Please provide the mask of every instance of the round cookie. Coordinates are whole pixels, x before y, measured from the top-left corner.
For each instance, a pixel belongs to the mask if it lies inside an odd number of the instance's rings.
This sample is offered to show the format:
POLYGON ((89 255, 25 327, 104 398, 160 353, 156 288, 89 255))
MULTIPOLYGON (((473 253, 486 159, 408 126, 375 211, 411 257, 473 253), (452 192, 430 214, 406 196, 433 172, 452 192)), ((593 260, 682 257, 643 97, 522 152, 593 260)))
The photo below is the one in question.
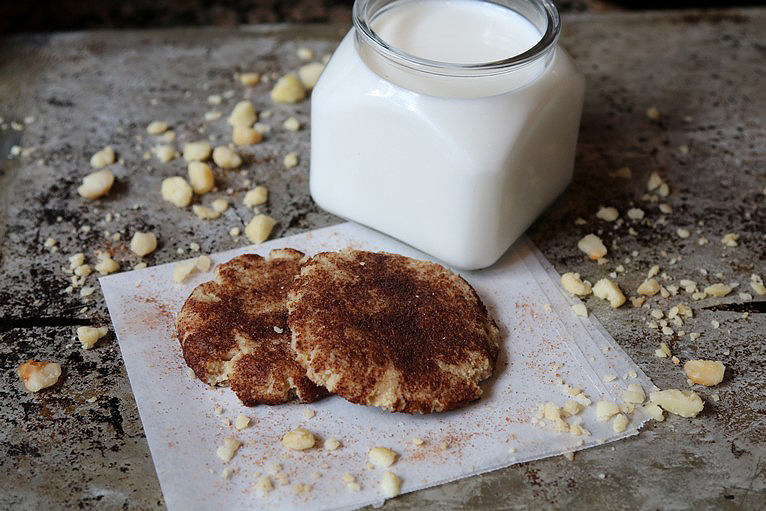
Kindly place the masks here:
POLYGON ((376 406, 391 411, 413 413, 441 412, 457 408, 480 397, 482 390, 478 383, 492 375, 501 337, 498 328, 474 290, 465 280, 439 265, 394 254, 347 250, 340 252, 319 253, 304 264, 288 295, 289 324, 293 334, 292 347, 310 379, 353 403, 376 406))
POLYGON ((290 285, 305 258, 304 253, 291 249, 271 250, 267 259, 252 254, 240 256, 216 267, 214 280, 198 285, 186 301, 177 318, 176 327, 185 361, 200 379, 212 385, 228 382, 234 392, 246 406, 284 403, 296 397, 303 402, 311 402, 326 394, 325 389, 317 386, 306 377, 304 369, 297 363, 290 347, 291 333, 287 324, 286 296, 290 285))

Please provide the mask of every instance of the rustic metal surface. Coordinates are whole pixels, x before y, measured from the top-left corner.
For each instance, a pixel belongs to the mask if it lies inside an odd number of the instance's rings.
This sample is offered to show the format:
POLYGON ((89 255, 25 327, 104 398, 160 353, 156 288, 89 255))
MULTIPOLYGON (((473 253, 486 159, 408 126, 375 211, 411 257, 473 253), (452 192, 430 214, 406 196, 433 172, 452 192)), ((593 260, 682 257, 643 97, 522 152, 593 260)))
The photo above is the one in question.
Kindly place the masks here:
MULTIPOLYGON (((289 134, 280 125, 291 114, 307 124, 309 104, 273 107, 268 98, 269 84, 246 91, 231 76, 236 71, 286 72, 300 65, 295 48, 308 45, 320 56, 331 50, 344 30, 335 26, 266 26, 244 30, 203 29, 84 33, 14 37, 0 41, 0 251, 0 401, 0 509, 162 509, 164 505, 120 355, 112 334, 91 351, 83 351, 73 336, 76 325, 109 323, 100 293, 83 302, 77 293, 67 295, 66 255, 110 248, 125 269, 139 261, 125 247, 134 230, 149 229, 159 233, 160 248, 146 260, 151 264, 171 261, 194 240, 207 253, 242 245, 227 234, 230 227, 242 227, 252 214, 240 204, 247 178, 271 188, 267 212, 279 220, 274 236, 288 235, 339 221, 315 207, 307 194, 309 130, 289 134), (226 113, 241 97, 252 97, 258 109, 272 109, 274 130, 265 143, 245 151, 245 172, 218 172, 219 197, 233 188, 233 207, 218 220, 205 222, 160 200, 159 185, 162 177, 186 173, 181 159, 165 164, 142 156, 154 143, 144 129, 155 118, 170 121, 181 142, 212 134, 222 141, 228 137, 224 121, 204 123, 203 113, 216 108, 226 113), (110 143, 121 159, 112 167, 119 181, 107 198, 88 203, 74 193, 92 153, 110 143), (28 358, 56 360, 66 367, 59 385, 37 394, 25 393, 16 376, 16 366, 28 358), (283 170, 281 157, 293 149, 303 156, 297 169, 283 170), (219 108, 207 104, 206 97, 234 90, 219 108), (27 155, 7 159, 12 145, 35 149, 27 155), (58 239, 60 250, 54 254, 42 246, 47 237, 58 239), (34 115, 34 120, 18 131, 9 125, 34 115), (121 242, 107 239, 103 231, 123 233, 121 242)), ((766 10, 707 13, 588 15, 566 18, 563 41, 589 79, 574 184, 531 230, 532 238, 560 271, 575 270, 594 281, 623 263, 627 271, 617 279, 624 290, 635 290, 650 266, 657 263, 675 280, 740 282, 740 287, 727 298, 691 302, 696 315, 683 329, 703 333, 699 340, 668 338, 679 358, 718 358, 727 364, 727 379, 715 389, 701 390, 707 409, 695 419, 671 418, 648 426, 638 437, 578 454, 573 463, 559 458, 530 463, 396 498, 386 509, 602 509, 758 509, 766 499, 766 315, 755 306, 746 319, 736 306, 713 311, 706 306, 743 302, 736 293, 747 290, 751 272, 766 273, 766 125, 766 10), (670 185, 673 213, 659 226, 657 205, 642 200, 648 174, 658 169, 670 185), (611 261, 603 267, 584 261, 575 244, 584 233, 603 230, 611 261), (600 204, 616 206, 623 214, 632 204, 647 211, 646 221, 614 229, 593 216, 600 204), (726 248, 719 241, 725 232, 740 233, 739 247, 726 248), (653 124, 643 112, 652 105, 661 110, 661 121, 653 124), (632 168, 632 179, 614 178, 611 173, 622 165, 632 168), (683 240, 674 233, 679 226, 690 229, 692 237, 683 240), (711 241, 706 246, 696 243, 701 234, 711 241), (574 225, 576 216, 587 220, 587 225, 574 225)), ((624 307, 615 311, 592 297, 586 304, 659 387, 686 387, 682 369, 652 354, 664 335, 647 327, 648 311, 624 307)), ((654 298, 666 310, 672 302, 654 298)))

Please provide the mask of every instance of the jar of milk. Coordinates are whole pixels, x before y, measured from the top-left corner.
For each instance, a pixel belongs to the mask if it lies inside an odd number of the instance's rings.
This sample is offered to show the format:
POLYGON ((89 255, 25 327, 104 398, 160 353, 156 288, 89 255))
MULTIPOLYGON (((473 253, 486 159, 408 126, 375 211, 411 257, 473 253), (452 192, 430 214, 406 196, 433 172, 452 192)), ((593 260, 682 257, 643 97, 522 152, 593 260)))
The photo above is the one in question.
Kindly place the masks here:
POLYGON ((353 11, 354 26, 337 48, 312 94, 310 191, 316 203, 329 212, 379 230, 461 269, 478 269, 492 265, 571 181, 585 82, 566 52, 556 45, 561 27, 558 12, 550 0, 356 0, 353 11))

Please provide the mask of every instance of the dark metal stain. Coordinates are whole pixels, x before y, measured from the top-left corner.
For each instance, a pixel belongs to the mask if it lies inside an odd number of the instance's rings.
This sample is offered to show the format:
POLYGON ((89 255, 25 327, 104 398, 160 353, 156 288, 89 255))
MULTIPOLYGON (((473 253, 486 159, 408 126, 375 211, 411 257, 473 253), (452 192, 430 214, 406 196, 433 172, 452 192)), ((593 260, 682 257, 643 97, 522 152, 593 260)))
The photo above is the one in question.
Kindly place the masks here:
POLYGON ((742 449, 738 448, 734 442, 732 440, 731 445, 731 453, 736 457, 734 458, 738 458, 744 454, 749 454, 749 451, 742 449))
POLYGON ((703 307, 703 310, 734 312, 739 312, 766 313, 766 301, 752 301, 754 302, 735 303, 723 304, 703 307))
POLYGON ((51 327, 78 326, 89 325, 93 324, 92 319, 86 318, 50 317, 11 318, 4 318, 0 317, 0 332, 3 332, 18 328, 51 327))

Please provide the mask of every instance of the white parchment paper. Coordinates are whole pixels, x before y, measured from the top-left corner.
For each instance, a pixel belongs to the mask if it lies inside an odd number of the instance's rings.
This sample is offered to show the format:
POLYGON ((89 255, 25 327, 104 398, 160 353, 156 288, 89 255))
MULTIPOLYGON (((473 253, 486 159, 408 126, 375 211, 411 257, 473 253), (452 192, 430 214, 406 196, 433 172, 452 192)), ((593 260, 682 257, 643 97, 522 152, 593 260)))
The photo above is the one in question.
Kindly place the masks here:
MULTIPOLYGON (((482 399, 459 411, 421 416, 394 414, 349 403, 335 396, 307 405, 294 403, 278 406, 243 407, 228 388, 213 388, 189 377, 175 334, 174 318, 195 285, 212 278, 212 273, 196 274, 181 285, 172 281, 173 263, 114 275, 100 279, 167 505, 170 510, 267 508, 276 510, 350 509, 383 501, 379 483, 384 470, 367 468, 367 452, 372 446, 387 446, 401 455, 390 469, 403 479, 402 492, 408 492, 527 461, 574 451, 635 434, 644 420, 637 411, 627 431, 615 434, 610 423, 597 422, 593 405, 582 413, 583 426, 593 434, 582 438, 531 424, 537 405, 549 401, 562 405, 567 398, 558 381, 580 387, 594 403, 601 398, 622 403, 622 393, 629 383, 640 383, 648 393, 654 386, 594 318, 580 318, 570 309, 575 300, 561 290, 556 273, 530 241, 523 237, 490 269, 461 273, 474 287, 502 329, 503 342, 494 376, 485 385, 482 399), (318 449, 295 453, 281 447, 281 435, 301 425, 321 438, 336 437, 343 447, 331 452, 318 449), (279 463, 290 482, 262 497, 252 486, 258 475, 268 475, 270 463, 279 463), (244 444, 229 464, 222 463, 214 453, 227 435, 236 437, 244 444), (243 414, 253 419, 250 427, 241 431, 223 423, 243 414), (341 476, 353 473, 363 489, 350 492, 341 476), (309 493, 295 494, 296 484, 313 484, 309 493), (236 470, 230 479, 223 479, 220 474, 226 466, 236 470), (416 436, 426 442, 420 447, 411 442, 416 436), (317 413, 309 420, 304 414, 308 408, 317 413), (612 382, 603 382, 606 375, 617 376, 612 382), (225 411, 219 416, 214 410, 219 406, 225 411)), ((210 256, 218 264, 244 253, 267 254, 271 248, 292 247, 310 254, 349 247, 388 251, 422 259, 432 258, 381 234, 352 223, 347 223, 210 256)))

